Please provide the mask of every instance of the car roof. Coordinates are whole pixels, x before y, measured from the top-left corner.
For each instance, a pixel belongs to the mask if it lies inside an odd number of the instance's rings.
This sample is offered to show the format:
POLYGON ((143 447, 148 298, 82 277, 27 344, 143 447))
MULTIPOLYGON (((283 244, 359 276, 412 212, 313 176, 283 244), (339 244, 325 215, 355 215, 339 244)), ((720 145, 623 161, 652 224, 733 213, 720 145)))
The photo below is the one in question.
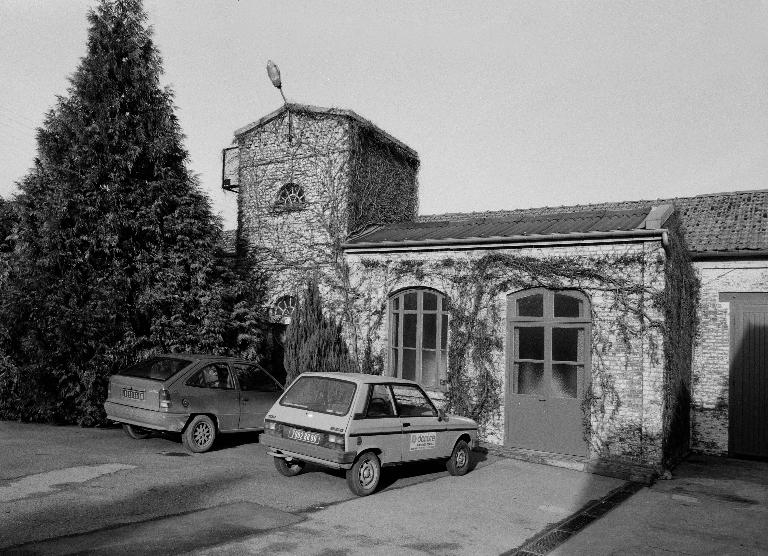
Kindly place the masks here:
POLYGON ((360 373, 328 372, 305 372, 299 376, 312 376, 338 379, 351 381, 360 384, 400 383, 405 384, 419 384, 413 381, 392 376, 379 375, 375 375, 360 373))
POLYGON ((244 362, 242 363, 258 364, 255 362, 246 360, 241 358, 230 356, 205 354, 183 353, 167 353, 163 354, 156 354, 155 357, 185 359, 195 361, 210 360, 221 361, 244 362))

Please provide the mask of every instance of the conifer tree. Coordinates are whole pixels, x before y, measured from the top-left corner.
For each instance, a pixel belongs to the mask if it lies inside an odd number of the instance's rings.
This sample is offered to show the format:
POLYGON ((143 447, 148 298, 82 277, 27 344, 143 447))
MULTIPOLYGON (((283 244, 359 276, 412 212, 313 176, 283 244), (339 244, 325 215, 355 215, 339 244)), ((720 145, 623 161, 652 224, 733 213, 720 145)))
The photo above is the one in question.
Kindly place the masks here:
POLYGON ((284 358, 286 373, 286 385, 303 372, 356 372, 357 366, 350 355, 343 337, 341 324, 331 317, 326 317, 323 312, 321 295, 319 290, 317 276, 308 281, 306 288, 293 313, 286 332, 284 358))
POLYGON ((16 203, 20 220, 6 294, 0 304, 0 317, 9 330, 2 347, 17 371, 0 376, 0 417, 33 420, 57 420, 90 424, 101 421, 108 377, 113 371, 153 351, 192 351, 224 353, 254 349, 254 334, 240 334, 254 324, 260 284, 246 283, 244 276, 217 254, 222 229, 188 168, 181 130, 174 113, 172 92, 160 85, 161 63, 140 0, 104 0, 87 15, 90 23, 86 54, 71 79, 67 95, 60 97, 37 133, 38 151, 34 166, 20 184, 16 203))

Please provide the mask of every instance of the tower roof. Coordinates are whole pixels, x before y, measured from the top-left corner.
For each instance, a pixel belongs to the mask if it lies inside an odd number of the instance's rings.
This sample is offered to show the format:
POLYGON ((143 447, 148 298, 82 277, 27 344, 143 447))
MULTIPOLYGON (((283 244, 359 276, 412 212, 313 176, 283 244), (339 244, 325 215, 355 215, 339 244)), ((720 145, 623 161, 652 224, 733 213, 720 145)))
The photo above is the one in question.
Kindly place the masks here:
POLYGON ((276 110, 251 123, 236 130, 234 134, 236 139, 250 131, 266 124, 285 113, 289 111, 296 113, 303 113, 334 116, 339 117, 348 118, 373 131, 384 141, 395 145, 405 152, 409 156, 418 161, 418 154, 415 150, 374 124, 370 121, 362 117, 352 110, 335 108, 326 108, 309 105, 294 103, 287 103, 276 110))

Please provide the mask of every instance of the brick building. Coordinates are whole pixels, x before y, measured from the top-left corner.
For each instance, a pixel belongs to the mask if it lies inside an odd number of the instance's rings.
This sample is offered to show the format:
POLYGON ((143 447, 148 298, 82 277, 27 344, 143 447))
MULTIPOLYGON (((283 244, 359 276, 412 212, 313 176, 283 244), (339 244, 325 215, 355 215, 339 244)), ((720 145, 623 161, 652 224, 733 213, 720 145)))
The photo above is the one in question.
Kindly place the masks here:
POLYGON ((238 191, 238 249, 257 253, 272 271, 271 302, 275 322, 287 322, 298 288, 309 272, 319 271, 328 308, 343 319, 349 347, 363 367, 419 381, 437 401, 479 420, 487 447, 542 461, 557 461, 587 469, 642 473, 663 467, 689 449, 708 453, 768 456, 768 349, 768 191, 739 192, 683 198, 490 212, 418 216, 417 153, 352 111, 290 104, 235 132, 235 144, 224 151, 224 187, 238 191))

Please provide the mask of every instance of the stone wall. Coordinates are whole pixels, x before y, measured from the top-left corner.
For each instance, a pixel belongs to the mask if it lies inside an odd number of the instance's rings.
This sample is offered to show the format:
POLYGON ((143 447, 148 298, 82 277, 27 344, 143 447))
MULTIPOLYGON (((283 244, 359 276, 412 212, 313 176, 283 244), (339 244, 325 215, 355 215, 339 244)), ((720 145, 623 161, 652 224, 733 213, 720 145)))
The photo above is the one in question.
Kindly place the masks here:
POLYGON ((337 309, 345 295, 346 266, 340 247, 353 227, 415 218, 418 192, 416 182, 418 160, 414 152, 390 141, 375 129, 347 116, 302 110, 279 113, 275 118, 247 131, 236 138, 239 151, 238 183, 238 250, 250 250, 270 277, 268 298, 272 303, 283 295, 292 295, 301 288, 310 273, 319 272, 322 295, 337 309), (281 188, 290 183, 302 186, 307 203, 292 210, 282 210, 274 205, 281 188))
POLYGON ((729 397, 730 309, 728 302, 719 302, 720 292, 768 292, 768 261, 752 261, 746 260, 700 261, 693 263, 701 279, 701 301, 699 338, 694 356, 693 375, 692 449, 703 454, 728 455, 728 405, 729 397))
MULTIPOLYGON (((585 430, 593 457, 624 460, 658 467, 662 460, 663 394, 665 367, 662 332, 663 312, 653 304, 665 287, 664 268, 666 257, 659 241, 641 243, 600 244, 490 251, 483 250, 450 252, 348 253, 353 309, 356 319, 348 329, 351 342, 357 342, 359 352, 367 341, 388 370, 387 332, 388 328, 387 299, 392 292, 409 287, 432 287, 449 296, 452 312, 469 302, 480 303, 479 319, 484 319, 492 336, 489 366, 500 387, 498 406, 484 419, 482 433, 485 440, 499 445, 504 443, 504 397, 507 390, 506 317, 507 294, 530 287, 573 288, 586 292, 592 303, 591 384, 585 430), (497 257, 500 264, 495 266, 482 263, 497 257), (482 291, 473 288, 482 283, 482 291)), ((450 399, 450 391, 431 391, 437 401, 450 399)), ((471 360, 476 354, 468 354, 469 372, 477 372, 471 360)), ((455 332, 449 321, 449 340, 455 332)))

